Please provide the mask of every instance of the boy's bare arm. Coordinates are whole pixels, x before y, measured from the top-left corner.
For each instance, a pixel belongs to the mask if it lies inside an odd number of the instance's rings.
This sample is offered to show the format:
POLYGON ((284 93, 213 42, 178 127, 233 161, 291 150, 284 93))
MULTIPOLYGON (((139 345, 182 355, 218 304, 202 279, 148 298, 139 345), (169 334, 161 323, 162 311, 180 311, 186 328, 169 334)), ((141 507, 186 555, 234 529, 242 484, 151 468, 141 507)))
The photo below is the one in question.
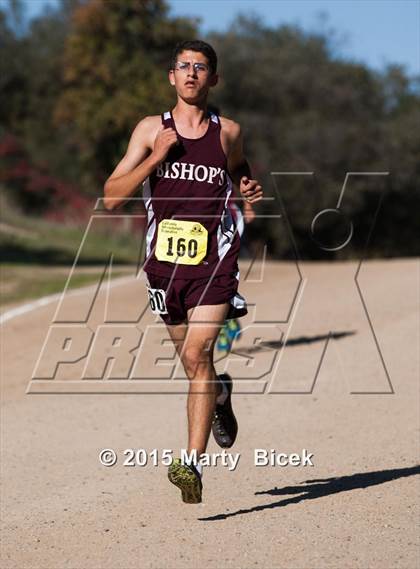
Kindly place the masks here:
POLYGON ((225 130, 228 143, 228 171, 234 183, 239 189, 241 195, 250 204, 259 201, 262 197, 262 187, 257 180, 252 179, 251 170, 243 151, 243 138, 239 124, 232 121, 225 120, 223 123, 225 130))
POLYGON ((171 128, 163 129, 159 116, 147 117, 138 123, 131 136, 126 153, 104 185, 104 206, 110 210, 117 208, 136 192, 138 187, 166 157, 171 146, 177 142, 176 132, 171 128))

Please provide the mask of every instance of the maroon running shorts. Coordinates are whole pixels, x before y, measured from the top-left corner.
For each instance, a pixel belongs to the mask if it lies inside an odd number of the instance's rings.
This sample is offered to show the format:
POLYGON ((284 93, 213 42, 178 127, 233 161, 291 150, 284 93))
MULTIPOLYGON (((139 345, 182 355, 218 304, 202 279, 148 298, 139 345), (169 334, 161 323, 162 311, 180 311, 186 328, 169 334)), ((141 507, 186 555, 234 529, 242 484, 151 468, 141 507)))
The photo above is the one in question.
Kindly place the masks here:
POLYGON ((177 324, 187 321, 187 311, 191 308, 201 305, 215 305, 230 302, 227 319, 238 318, 247 314, 247 307, 245 299, 237 292, 238 286, 238 280, 234 274, 226 274, 217 276, 212 279, 208 278, 194 279, 172 279, 147 273, 147 286, 151 310, 155 314, 159 314, 166 324, 177 324))

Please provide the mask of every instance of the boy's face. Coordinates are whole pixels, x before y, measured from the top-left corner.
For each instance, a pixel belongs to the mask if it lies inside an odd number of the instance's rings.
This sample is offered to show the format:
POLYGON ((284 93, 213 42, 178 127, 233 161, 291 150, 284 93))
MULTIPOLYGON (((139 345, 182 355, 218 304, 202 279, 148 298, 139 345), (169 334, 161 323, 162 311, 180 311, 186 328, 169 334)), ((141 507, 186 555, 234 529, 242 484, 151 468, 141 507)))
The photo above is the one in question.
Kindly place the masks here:
POLYGON ((212 74, 207 57, 203 54, 195 51, 185 50, 178 54, 175 69, 169 71, 169 81, 175 88, 178 95, 185 101, 192 104, 196 103, 206 98, 210 87, 216 85, 218 78, 217 74, 212 74))

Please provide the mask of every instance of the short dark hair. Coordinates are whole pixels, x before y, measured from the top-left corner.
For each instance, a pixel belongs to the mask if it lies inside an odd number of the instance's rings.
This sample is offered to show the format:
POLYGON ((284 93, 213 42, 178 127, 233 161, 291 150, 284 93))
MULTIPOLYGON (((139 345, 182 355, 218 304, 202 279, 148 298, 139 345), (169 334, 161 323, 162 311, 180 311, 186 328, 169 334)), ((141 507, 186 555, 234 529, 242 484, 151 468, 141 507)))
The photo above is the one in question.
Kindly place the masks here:
POLYGON ((184 51, 189 50, 202 53, 208 60, 210 69, 212 74, 216 73, 217 69, 217 56, 215 51, 211 45, 203 41, 199 40, 186 40, 177 44, 174 49, 172 54, 171 63, 170 69, 174 69, 179 54, 184 51))

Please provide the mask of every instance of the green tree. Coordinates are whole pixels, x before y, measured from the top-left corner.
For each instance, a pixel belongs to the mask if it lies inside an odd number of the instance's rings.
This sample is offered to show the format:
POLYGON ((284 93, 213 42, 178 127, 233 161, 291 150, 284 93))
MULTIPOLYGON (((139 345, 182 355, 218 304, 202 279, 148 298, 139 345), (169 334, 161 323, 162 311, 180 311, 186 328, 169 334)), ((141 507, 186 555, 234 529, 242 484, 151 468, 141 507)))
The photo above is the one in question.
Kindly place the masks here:
MULTIPOLYGON (((4 129, 16 136, 22 141, 33 162, 47 167, 54 175, 77 181, 81 168, 67 135, 67 131, 62 125, 53 123, 54 109, 62 89, 61 73, 65 42, 69 29, 71 12, 81 3, 77 0, 62 0, 56 10, 48 10, 29 23, 21 22, 18 27, 13 25, 12 14, 0 11, 0 20, 2 43, 2 53, 4 57, 0 58, 0 109, 1 123, 4 129)), ((15 5, 18 15, 20 11, 15 5)))
POLYGON ((148 114, 159 113, 173 104, 174 98, 167 79, 171 50, 178 41, 195 36, 196 30, 194 20, 169 18, 167 4, 161 0, 127 0, 120 2, 97 0, 85 3, 74 11, 71 31, 67 39, 64 59, 63 76, 64 87, 55 110, 55 121, 57 125, 69 127, 72 134, 72 140, 79 150, 84 168, 82 180, 92 191, 97 191, 123 154, 132 130, 139 120, 148 114))
MULTIPOLYGON (((257 175, 264 183, 267 195, 273 192, 272 171, 312 171, 317 174, 311 179, 277 179, 288 212, 293 218, 296 241, 301 253, 314 258, 324 257, 310 239, 309 228, 314 214, 323 208, 335 206, 346 171, 389 171, 390 175, 380 183, 375 179, 353 179, 345 200, 345 211, 365 232, 370 226, 375 206, 385 186, 384 197, 371 253, 386 255, 416 254, 417 232, 415 213, 420 209, 418 150, 420 146, 420 78, 409 77, 403 67, 392 65, 377 73, 363 65, 337 58, 333 35, 324 29, 317 33, 309 33, 292 26, 269 27, 255 18, 239 17, 227 32, 208 35, 219 56, 221 80, 212 95, 212 102, 226 115, 240 121, 246 134, 246 151, 257 175)), ((124 152, 132 129, 143 116, 168 109, 176 101, 166 73, 172 48, 177 41, 197 36, 196 20, 171 18, 164 0, 62 0, 56 9, 47 11, 29 24, 22 19, 22 1, 13 0, 8 10, 0 9, 0 113, 2 132, 17 139, 33 167, 97 195, 103 182, 124 152)), ((277 259, 291 257, 294 253, 282 222, 267 219, 248 227, 249 242, 267 241, 270 254, 277 259)), ((352 241, 353 249, 340 250, 326 258, 360 255, 364 240, 356 236, 352 241)), ((260 211, 272 214, 272 204, 258 206, 260 211)), ((336 231, 332 222, 323 229, 326 234, 336 231)), ((37 190, 42 193, 42 177, 38 177, 37 190)), ((25 193, 16 184, 13 193, 25 193)))
MULTIPOLYGON (((276 178, 291 218, 299 251, 318 258, 324 256, 311 242, 310 227, 314 215, 323 208, 335 207, 346 172, 392 171, 385 191, 398 191, 400 176, 405 175, 407 180, 404 191, 409 192, 410 182, 418 171, 418 149, 420 145, 420 129, 410 128, 410 121, 418 121, 419 95, 413 89, 413 82, 400 70, 389 70, 384 74, 374 72, 361 64, 341 60, 335 57, 333 46, 324 34, 309 33, 292 26, 268 27, 256 18, 240 17, 226 33, 212 33, 209 38, 219 54, 221 79, 219 91, 215 91, 215 102, 224 113, 242 123, 246 134, 247 150, 257 175, 263 179, 268 195, 273 191, 272 171, 315 171, 314 178, 276 178)), ((384 188, 384 180, 352 179, 344 204, 345 214, 357 220, 364 236, 371 221, 373 205, 384 188)), ((261 221, 254 229, 255 236, 260 235, 268 242, 271 254, 277 257, 292 256, 293 251, 282 223, 261 221)), ((326 257, 346 256, 355 252, 347 248, 326 257)), ((395 249, 387 237, 386 251, 395 255, 395 249)), ((413 221, 408 219, 411 213, 406 211, 405 223, 413 228, 413 221)), ((352 243, 358 251, 363 243, 355 238, 352 243)), ((334 226, 326 226, 325 233, 334 231, 334 226)), ((272 204, 267 204, 266 213, 271 213, 272 204)))

